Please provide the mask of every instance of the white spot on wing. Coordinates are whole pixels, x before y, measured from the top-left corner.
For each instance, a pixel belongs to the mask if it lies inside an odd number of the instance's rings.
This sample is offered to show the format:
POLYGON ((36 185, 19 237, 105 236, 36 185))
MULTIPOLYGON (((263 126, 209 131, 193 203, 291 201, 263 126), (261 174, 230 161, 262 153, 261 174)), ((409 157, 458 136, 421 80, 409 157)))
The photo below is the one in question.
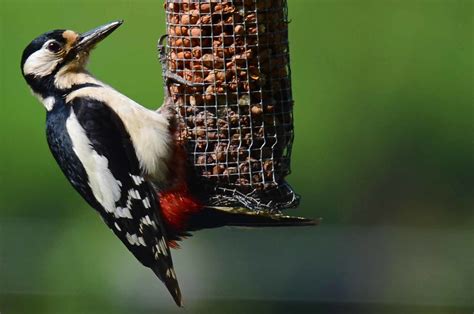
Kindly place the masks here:
POLYGON ((155 254, 155 258, 157 261, 160 257, 160 255, 167 256, 168 256, 168 253, 166 244, 163 239, 162 237, 155 246, 156 250, 155 254))
POLYGON ((108 162, 107 158, 98 154, 92 147, 91 143, 80 124, 73 110, 71 109, 70 115, 66 122, 66 127, 71 138, 73 149, 77 156, 80 160, 88 176, 90 186, 94 196, 107 212, 112 213, 116 211, 115 203, 120 199, 121 191, 116 179, 115 178, 108 167, 108 162))
POLYGON ((146 225, 150 225, 154 224, 154 221, 153 223, 148 215, 144 216, 146 217, 142 217, 141 222, 146 225))
POLYGON ((154 256, 156 260, 159 260, 160 256, 160 248, 158 244, 156 244, 155 247, 155 252, 154 256))
POLYGON ((156 231, 157 227, 154 221, 153 222, 147 214, 146 216, 141 218, 140 221, 142 225, 150 226, 154 228, 156 231))
POLYGON ((168 268, 166 272, 166 276, 169 278, 177 279, 176 278, 176 276, 174 270, 170 268, 168 268))
POLYGON ((140 246, 146 246, 146 244, 143 238, 144 237, 137 236, 136 234, 130 235, 127 231, 126 236, 126 238, 128 242, 132 245, 140 246))
POLYGON ((169 278, 171 278, 176 279, 176 275, 174 270, 172 268, 168 268, 166 272, 166 276, 169 278))
POLYGON ((142 201, 145 208, 151 208, 151 205, 148 197, 145 197, 142 201))
POLYGON ((130 197, 134 199, 139 199, 141 198, 139 193, 138 191, 134 189, 130 189, 129 192, 128 191, 130 197))
POLYGON ((133 218, 129 209, 130 208, 124 207, 126 208, 118 207, 117 207, 114 213, 114 216, 117 218, 127 218, 131 219, 133 218))
POLYGON ((144 182, 144 179, 142 177, 130 174, 130 175, 133 180, 135 184, 135 185, 139 185, 144 182))
POLYGON ((167 246, 166 243, 162 237, 155 246, 156 250, 155 255, 155 259, 157 259, 157 261, 160 257, 160 255, 167 256, 168 256, 167 246))
POLYGON ((130 235, 127 231, 126 236, 126 238, 128 242, 132 245, 135 245, 136 244, 138 240, 137 241, 137 236, 136 234, 130 235))
POLYGON ((158 243, 159 243, 159 249, 160 253, 166 256, 168 255, 166 242, 165 241, 163 237, 161 237, 161 238, 158 243))
POLYGON ((115 228, 119 231, 121 231, 121 229, 117 223, 115 222, 114 224, 115 228))

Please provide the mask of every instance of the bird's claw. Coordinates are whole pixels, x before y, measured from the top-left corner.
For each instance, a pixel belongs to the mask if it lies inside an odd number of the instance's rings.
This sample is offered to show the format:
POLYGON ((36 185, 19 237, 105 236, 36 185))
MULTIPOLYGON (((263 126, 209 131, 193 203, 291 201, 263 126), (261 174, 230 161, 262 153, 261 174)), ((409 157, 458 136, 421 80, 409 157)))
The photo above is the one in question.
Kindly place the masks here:
POLYGON ((165 47, 164 42, 167 38, 168 36, 167 34, 163 34, 158 41, 157 46, 158 51, 160 58, 160 60, 166 59, 166 45, 165 47))
POLYGON ((179 75, 175 73, 171 72, 167 70, 167 71, 163 73, 163 75, 168 81, 190 87, 202 87, 206 85, 203 83, 196 83, 185 79, 179 75))
POLYGON ((191 87, 201 87, 206 85, 203 83, 197 83, 189 81, 185 79, 176 73, 172 72, 168 69, 167 58, 167 52, 165 40, 166 42, 168 35, 164 34, 159 39, 157 44, 157 48, 159 53, 159 57, 162 68, 163 74, 163 78, 167 81, 171 81, 171 82, 191 87))

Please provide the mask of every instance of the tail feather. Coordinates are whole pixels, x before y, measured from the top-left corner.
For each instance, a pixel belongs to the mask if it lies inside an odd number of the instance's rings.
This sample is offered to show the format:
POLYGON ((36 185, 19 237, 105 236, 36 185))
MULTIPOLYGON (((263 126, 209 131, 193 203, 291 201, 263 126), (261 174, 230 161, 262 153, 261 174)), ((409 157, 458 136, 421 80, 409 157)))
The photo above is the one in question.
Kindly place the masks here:
POLYGON ((198 214, 192 217, 189 222, 188 230, 193 231, 201 229, 225 226, 265 227, 292 226, 307 226, 318 225, 321 219, 311 219, 300 217, 283 215, 279 212, 259 211, 253 211, 243 208, 217 207, 207 207, 198 214))
POLYGON ((179 307, 183 307, 182 299, 182 295, 180 290, 175 272, 173 268, 169 268, 165 271, 157 265, 154 267, 150 267, 157 276, 163 282, 173 298, 175 302, 179 307))

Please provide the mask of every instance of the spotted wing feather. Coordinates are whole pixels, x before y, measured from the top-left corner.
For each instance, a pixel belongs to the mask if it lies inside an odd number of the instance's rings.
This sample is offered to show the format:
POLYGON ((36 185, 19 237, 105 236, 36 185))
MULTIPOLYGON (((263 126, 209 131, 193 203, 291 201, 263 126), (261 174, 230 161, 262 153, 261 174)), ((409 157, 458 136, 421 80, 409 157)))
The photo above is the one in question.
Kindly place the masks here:
POLYGON ((178 305, 181 305, 181 294, 173 267, 172 260, 160 214, 156 207, 159 203, 150 183, 143 178, 131 139, 119 117, 105 103, 89 98, 76 98, 71 101, 72 110, 90 142, 91 149, 99 156, 104 157, 107 162, 107 166, 116 182, 110 182, 104 186, 92 186, 91 189, 102 189, 101 194, 115 192, 106 190, 116 184, 120 194, 116 193, 113 206, 108 206, 101 200, 96 201, 101 205, 96 207, 107 224, 141 263, 152 269, 155 273, 165 284, 178 305))

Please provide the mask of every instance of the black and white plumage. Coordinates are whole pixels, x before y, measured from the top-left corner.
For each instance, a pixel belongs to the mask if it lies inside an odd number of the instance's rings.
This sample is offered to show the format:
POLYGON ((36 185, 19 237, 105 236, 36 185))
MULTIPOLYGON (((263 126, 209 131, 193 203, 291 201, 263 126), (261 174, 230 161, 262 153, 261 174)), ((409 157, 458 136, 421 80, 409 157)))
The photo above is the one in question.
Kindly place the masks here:
MULTIPOLYGON (((108 226, 143 265, 150 268, 163 281, 178 305, 182 306, 181 295, 173 265, 169 247, 193 231, 224 226, 249 226, 253 227, 314 225, 317 221, 299 217, 286 216, 276 212, 258 212, 243 208, 207 206, 206 200, 209 196, 203 178, 194 175, 192 164, 188 164, 184 147, 178 144, 175 137, 177 122, 173 110, 175 106, 171 97, 166 93, 165 103, 157 112, 147 109, 95 78, 85 70, 90 50, 99 42, 115 30, 122 22, 116 21, 82 34, 69 30, 57 30, 46 33, 33 40, 23 52, 21 63, 22 74, 34 94, 47 109, 46 134, 50 149, 60 167, 72 185, 91 206, 95 208, 108 226)), ((164 68, 163 77, 176 83, 190 85, 185 80, 164 68)), ((160 59, 165 67, 166 53, 161 45, 160 59)))
POLYGON ((165 283, 179 303, 181 298, 163 226, 157 214, 154 188, 143 178, 132 142, 120 118, 104 103, 91 97, 76 97, 67 102, 65 107, 70 108, 65 123, 65 132, 69 135, 71 146, 65 150, 63 146, 54 145, 58 136, 50 125, 50 118, 60 106, 54 108, 48 116, 48 141, 54 156, 71 182, 81 194, 94 208, 98 209, 103 219, 107 224, 142 264, 152 269, 165 283), (69 171, 70 162, 63 162, 68 157, 65 153, 69 154, 69 148, 74 151, 81 164, 86 175, 77 176, 78 170, 69 171), (83 178, 89 178, 86 183, 83 178))
POLYGON ((107 225, 143 265, 150 268, 163 281, 178 305, 182 304, 180 291, 175 273, 165 230, 158 207, 156 189, 166 185, 172 140, 167 119, 158 113, 147 109, 94 78, 84 68, 91 48, 120 25, 119 21, 102 26, 82 35, 68 30, 57 30, 39 36, 25 49, 22 59, 21 68, 24 76, 34 93, 47 108, 46 135, 51 151, 60 167, 73 186, 90 205, 97 210, 107 225))

